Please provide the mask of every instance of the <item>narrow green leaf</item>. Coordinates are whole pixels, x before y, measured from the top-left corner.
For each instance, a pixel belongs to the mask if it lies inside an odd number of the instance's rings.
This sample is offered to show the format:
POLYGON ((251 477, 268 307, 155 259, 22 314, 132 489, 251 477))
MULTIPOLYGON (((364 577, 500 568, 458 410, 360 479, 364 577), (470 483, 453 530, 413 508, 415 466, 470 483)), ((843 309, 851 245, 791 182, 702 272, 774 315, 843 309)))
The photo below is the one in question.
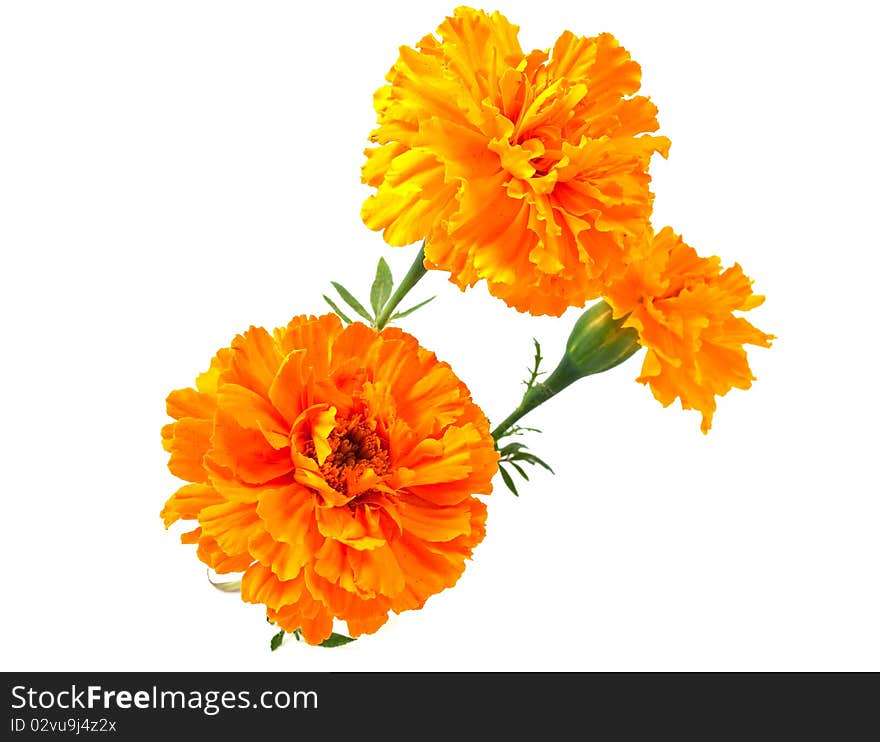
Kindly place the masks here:
POLYGON ((335 313, 345 322, 349 324, 353 321, 340 310, 338 306, 327 296, 323 295, 324 300, 328 303, 335 313))
POLYGON ((534 465, 538 465, 549 471, 551 473, 555 474, 552 468, 545 462, 534 454, 522 452, 520 452, 513 457, 517 460, 525 461, 534 465))
POLYGON ((504 468, 499 466, 499 471, 505 484, 508 488, 515 496, 520 496, 516 488, 510 475, 504 468))
POLYGON ((392 320, 402 318, 407 316, 411 314, 420 308, 424 306, 437 297, 433 296, 423 301, 404 311, 396 313, 390 318, 392 320))
POLYGON ((541 353, 540 344, 537 338, 533 338, 533 341, 535 349, 535 354, 533 362, 534 368, 530 370, 530 378, 525 383, 527 391, 531 390, 539 376, 544 375, 542 372, 539 372, 540 364, 543 359, 541 353))
POLYGON ((540 429, 529 427, 515 425, 503 432, 499 439, 500 440, 509 436, 519 435, 523 435, 527 432, 542 433, 540 429))
POLYGON ((333 632, 327 639, 320 643, 320 647, 338 647, 349 643, 355 641, 354 638, 333 632))
POLYGON ((393 279, 391 271, 384 258, 380 257, 377 267, 375 278, 371 288, 370 297, 371 305, 375 316, 377 316, 388 300, 391 295, 393 284, 393 279))
POLYGON ((298 641, 302 641, 302 636, 301 629, 298 628, 294 630, 293 635, 297 642, 298 641))
POLYGON ((518 442, 513 442, 507 444, 498 451, 503 456, 513 454, 525 448, 525 444, 518 442))
POLYGON ((373 323, 373 318, 356 298, 344 287, 337 282, 331 281, 331 283, 341 297, 352 309, 369 322, 373 323))
POLYGON ((283 629, 271 638, 270 643, 270 650, 273 651, 277 650, 281 646, 286 632, 283 629))
POLYGON ((513 461, 509 461, 510 465, 528 482, 529 478, 523 468, 513 461))

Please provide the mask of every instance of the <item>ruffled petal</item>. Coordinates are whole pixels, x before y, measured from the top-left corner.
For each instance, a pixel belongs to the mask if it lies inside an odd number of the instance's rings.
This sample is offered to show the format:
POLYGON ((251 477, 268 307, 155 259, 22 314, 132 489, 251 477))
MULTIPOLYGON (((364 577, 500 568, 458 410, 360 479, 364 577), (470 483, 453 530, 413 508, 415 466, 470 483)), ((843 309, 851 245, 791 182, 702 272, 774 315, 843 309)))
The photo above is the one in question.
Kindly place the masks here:
POLYGON ((485 507, 472 494, 490 492, 498 458, 486 418, 452 370, 400 329, 373 330, 357 322, 344 329, 337 318, 301 316, 273 333, 254 327, 220 352, 194 388, 169 395, 169 411, 181 417, 163 429, 163 442, 175 473, 199 479, 178 489, 160 513, 167 526, 179 519, 198 521, 198 527, 182 536, 182 542, 197 545, 197 557, 219 573, 242 572, 241 599, 265 605, 268 618, 286 631, 298 631, 305 641, 318 644, 330 635, 335 620, 345 621, 352 636, 375 631, 387 621, 389 611, 419 608, 428 596, 454 583, 473 547, 484 536, 485 507))
POLYGON ((655 234, 642 235, 639 249, 640 261, 628 267, 623 276, 608 286, 608 300, 618 317, 627 316, 626 324, 638 330, 641 344, 648 348, 638 381, 649 386, 655 398, 666 407, 678 398, 683 409, 695 409, 701 413, 701 430, 706 434, 711 427, 716 407, 716 397, 724 395, 733 388, 748 389, 754 379, 744 347, 747 343, 768 348, 774 338, 733 313, 749 310, 759 305, 764 298, 753 294, 750 280, 737 265, 722 271, 718 257, 702 258, 668 227, 655 234))
POLYGON ((653 202, 648 171, 653 153, 667 154, 670 140, 650 134, 658 129, 657 108, 646 98, 639 95, 641 68, 611 34, 580 38, 567 30, 557 40, 550 55, 539 50, 525 54, 517 41, 517 28, 500 15, 460 7, 414 49, 405 46, 374 99, 378 125, 370 138, 380 146, 368 150, 362 180, 376 190, 363 205, 362 217, 367 226, 382 233, 389 245, 406 245, 425 237, 426 267, 449 272, 450 280, 463 289, 485 279, 489 292, 524 313, 557 315, 600 296, 605 281, 622 273, 627 261, 627 237, 649 226, 653 202))

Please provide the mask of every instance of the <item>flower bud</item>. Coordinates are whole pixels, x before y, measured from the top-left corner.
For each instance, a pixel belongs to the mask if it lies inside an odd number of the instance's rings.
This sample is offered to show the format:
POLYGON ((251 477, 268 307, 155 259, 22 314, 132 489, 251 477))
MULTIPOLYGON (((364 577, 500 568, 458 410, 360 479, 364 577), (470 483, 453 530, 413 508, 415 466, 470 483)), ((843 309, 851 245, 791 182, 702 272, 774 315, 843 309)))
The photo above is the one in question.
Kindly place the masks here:
POLYGON ((519 407, 492 432, 496 441, 521 417, 558 393, 567 386, 581 378, 606 371, 620 364, 634 354, 640 347, 638 333, 634 328, 624 327, 625 317, 615 319, 611 307, 604 301, 599 301, 584 312, 576 322, 566 344, 566 350, 558 365, 546 380, 529 386, 519 407))
POLYGON ((575 324, 567 341, 565 358, 578 374, 578 378, 608 370, 620 364, 632 355, 640 348, 637 330, 623 326, 625 318, 614 319, 611 308, 605 301, 600 301, 584 312, 575 324))
POLYGON ((611 307, 604 301, 599 301, 584 312, 576 322, 567 340, 565 353, 559 364, 544 384, 554 395, 578 379, 594 374, 606 371, 618 365, 630 357, 641 347, 638 341, 638 334, 635 329, 623 326, 625 318, 614 319, 611 307))

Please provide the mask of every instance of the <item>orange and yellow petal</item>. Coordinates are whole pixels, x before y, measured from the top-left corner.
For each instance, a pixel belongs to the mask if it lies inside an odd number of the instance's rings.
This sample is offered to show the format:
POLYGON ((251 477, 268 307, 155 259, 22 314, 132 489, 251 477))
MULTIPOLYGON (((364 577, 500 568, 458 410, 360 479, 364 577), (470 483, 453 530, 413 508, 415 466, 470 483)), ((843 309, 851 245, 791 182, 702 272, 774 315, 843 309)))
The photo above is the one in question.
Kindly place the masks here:
POLYGON ((648 225, 653 204, 649 172, 652 155, 668 153, 669 139, 651 134, 658 129, 655 105, 638 95, 642 70, 611 34, 580 38, 566 30, 550 52, 523 52, 517 40, 517 28, 503 16, 462 7, 414 48, 404 47, 374 100, 378 125, 370 137, 378 146, 368 150, 361 177, 377 191, 363 204, 362 217, 369 228, 381 231, 389 245, 406 245, 425 238, 426 267, 449 272, 450 280, 463 289, 483 280, 491 293, 522 312, 556 315, 599 296, 606 280, 622 272, 628 260, 628 238, 648 225))
POLYGON ((197 545, 197 557, 218 572, 243 572, 241 594, 244 601, 265 604, 268 617, 287 631, 299 630, 306 642, 319 643, 328 637, 336 620, 345 621, 352 636, 374 632, 386 622, 389 612, 419 608, 431 594, 454 584, 484 532, 485 505, 473 495, 490 493, 498 459, 485 417, 450 367, 401 330, 376 331, 356 322, 345 329, 334 315, 295 317, 288 326, 271 332, 252 327, 219 353, 194 388, 169 395, 168 410, 176 420, 163 428, 163 444, 170 453, 172 471, 191 480, 169 499, 161 514, 167 526, 179 519, 198 521, 199 526, 181 539, 197 545))
POLYGON ((638 330, 641 344, 648 348, 638 381, 648 385, 657 400, 666 407, 678 398, 683 409, 694 409, 701 413, 701 429, 705 434, 710 429, 717 404, 716 399, 734 388, 748 389, 754 379, 744 345, 770 346, 774 336, 762 332, 736 313, 747 311, 759 305, 764 298, 753 293, 752 282, 737 265, 722 271, 718 257, 703 258, 668 227, 655 235, 647 231, 639 240, 639 260, 633 262, 620 279, 607 285, 607 298, 618 317, 628 315, 625 324, 638 330))

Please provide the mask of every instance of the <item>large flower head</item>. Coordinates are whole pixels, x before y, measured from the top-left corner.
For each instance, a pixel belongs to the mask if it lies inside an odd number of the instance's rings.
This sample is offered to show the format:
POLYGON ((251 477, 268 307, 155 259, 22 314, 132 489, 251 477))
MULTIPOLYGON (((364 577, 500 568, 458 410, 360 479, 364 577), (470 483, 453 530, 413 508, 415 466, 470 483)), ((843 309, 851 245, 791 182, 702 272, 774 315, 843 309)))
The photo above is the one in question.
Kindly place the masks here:
POLYGON ((655 235, 650 229, 634 241, 633 258, 624 275, 606 287, 606 298, 617 317, 628 315, 623 325, 637 329, 640 343, 648 348, 638 381, 649 385, 656 399, 666 407, 678 397, 683 408, 699 410, 702 414, 701 428, 704 433, 710 429, 717 398, 733 388, 748 389, 753 379, 744 344, 768 347, 774 337, 757 329, 746 319, 735 314, 759 306, 765 298, 752 292, 752 282, 737 263, 723 271, 718 257, 703 258, 668 226, 655 235))
POLYGON ((356 322, 344 328, 335 314, 316 318, 301 316, 273 333, 254 327, 233 339, 231 347, 220 350, 193 387, 172 392, 167 399, 168 414, 176 420, 161 431, 172 473, 188 482, 169 499, 162 512, 166 527, 180 519, 198 521, 198 527, 182 536, 183 542, 198 544, 197 556, 219 573, 242 572, 241 595, 245 601, 266 604, 268 618, 290 632, 298 629, 309 643, 320 643, 331 634, 334 619, 345 620, 352 636, 377 630, 392 612, 420 608, 428 597, 456 583, 472 550, 483 539, 486 507, 474 494, 489 494, 498 459, 485 417, 454 372, 405 332, 391 328, 378 332, 356 322))
POLYGON ((499 15, 460 7, 436 31, 422 39, 415 49, 404 47, 374 100, 379 124, 370 137, 378 146, 367 150, 362 180, 378 190, 363 205, 362 216, 368 227, 382 231, 389 245, 406 245, 425 238, 426 266, 449 271, 453 281, 463 289, 485 279, 490 292, 522 312, 557 315, 600 295, 603 282, 624 270, 628 235, 642 231, 652 209, 648 169, 653 152, 667 153, 668 139, 643 133, 657 130, 656 108, 647 98, 634 95, 640 86, 640 67, 610 34, 581 38, 566 30, 550 51, 523 52, 517 39, 518 28, 499 15))

